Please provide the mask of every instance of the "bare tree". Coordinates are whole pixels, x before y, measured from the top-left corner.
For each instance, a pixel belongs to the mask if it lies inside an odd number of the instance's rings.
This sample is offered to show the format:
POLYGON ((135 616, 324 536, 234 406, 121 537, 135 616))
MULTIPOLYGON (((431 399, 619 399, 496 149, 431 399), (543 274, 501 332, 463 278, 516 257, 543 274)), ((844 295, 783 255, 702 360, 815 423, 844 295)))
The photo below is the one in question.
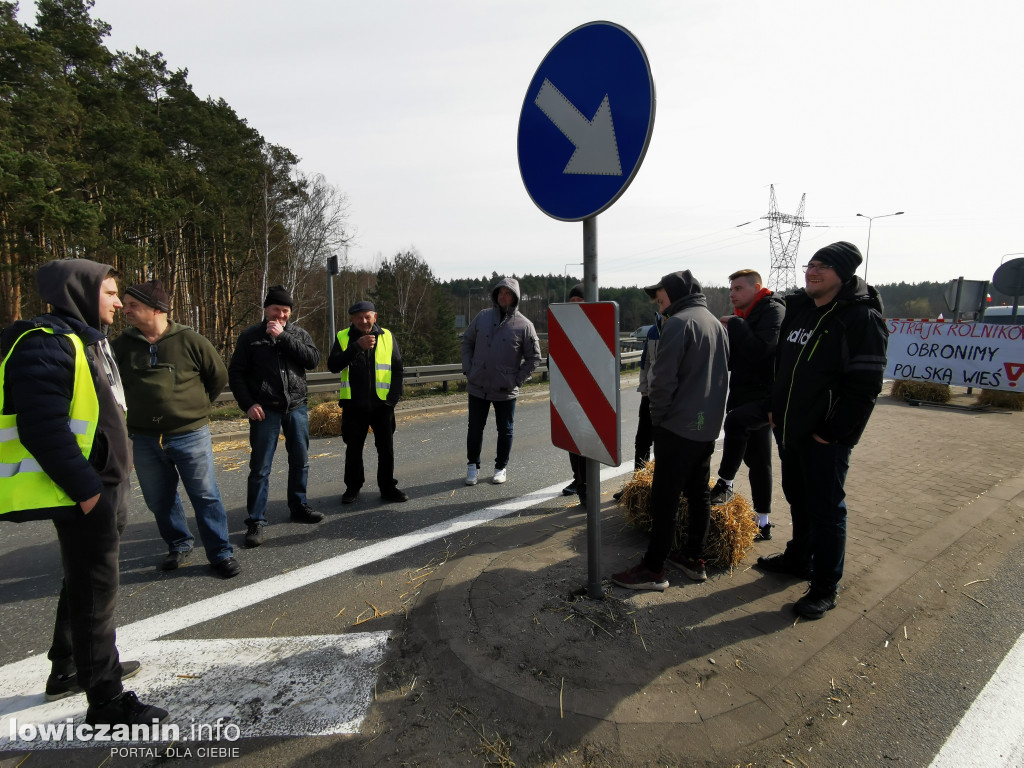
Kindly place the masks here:
POLYGON ((322 173, 307 177, 299 173, 295 182, 305 190, 298 204, 287 216, 288 250, 285 261, 283 278, 304 315, 324 310, 325 296, 319 279, 323 276, 328 257, 336 253, 347 262, 347 256, 343 255, 344 247, 354 241, 354 232, 348 228, 348 197, 328 182, 322 173))

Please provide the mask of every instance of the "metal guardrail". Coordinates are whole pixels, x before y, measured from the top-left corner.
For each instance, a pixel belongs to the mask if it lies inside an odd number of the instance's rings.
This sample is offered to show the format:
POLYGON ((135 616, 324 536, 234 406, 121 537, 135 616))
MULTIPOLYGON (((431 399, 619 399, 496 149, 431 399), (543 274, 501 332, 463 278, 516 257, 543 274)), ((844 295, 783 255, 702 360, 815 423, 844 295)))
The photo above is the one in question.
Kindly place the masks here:
MULTIPOLYGON (((403 380, 405 385, 441 383, 443 391, 447 393, 450 382, 460 383, 465 381, 460 362, 451 364, 420 366, 405 368, 403 380)), ((339 374, 328 372, 316 372, 307 375, 307 388, 310 393, 321 393, 338 392, 340 383, 339 374)), ((622 369, 639 365, 641 355, 641 351, 622 351, 619 356, 622 369)), ((540 375, 542 380, 546 382, 548 375, 548 368, 545 361, 534 372, 534 376, 540 375)), ((217 398, 219 405, 233 402, 234 398, 228 389, 217 398)))

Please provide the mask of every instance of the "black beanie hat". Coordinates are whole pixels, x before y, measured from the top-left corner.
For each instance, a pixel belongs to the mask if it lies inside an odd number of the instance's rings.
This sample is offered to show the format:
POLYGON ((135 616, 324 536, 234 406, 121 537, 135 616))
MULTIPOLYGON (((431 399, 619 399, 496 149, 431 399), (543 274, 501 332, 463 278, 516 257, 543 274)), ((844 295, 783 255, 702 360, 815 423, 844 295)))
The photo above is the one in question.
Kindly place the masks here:
POLYGON ((577 297, 582 299, 585 298, 584 293, 584 286, 582 282, 573 286, 568 295, 570 299, 577 297))
POLYGON ((276 285, 270 287, 263 305, 264 308, 271 305, 278 305, 282 306, 293 307, 293 301, 291 295, 283 285, 276 285))
POLYGON ((160 280, 155 278, 154 280, 134 285, 127 289, 125 293, 131 296, 152 308, 162 311, 166 313, 170 311, 169 298, 160 280))
POLYGON ((862 263, 863 259, 859 249, 854 244, 844 241, 840 241, 824 247, 815 253, 811 260, 816 260, 833 267, 837 274, 844 283, 852 278, 858 266, 862 263))

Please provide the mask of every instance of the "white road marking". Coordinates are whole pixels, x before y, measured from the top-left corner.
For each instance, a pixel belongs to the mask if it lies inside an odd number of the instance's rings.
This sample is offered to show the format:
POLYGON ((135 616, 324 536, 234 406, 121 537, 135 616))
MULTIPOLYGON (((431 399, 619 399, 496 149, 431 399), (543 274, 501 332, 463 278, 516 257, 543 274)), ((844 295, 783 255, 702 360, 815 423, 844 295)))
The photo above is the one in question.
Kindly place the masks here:
MULTIPOLYGON (((234 724, 251 723, 246 735, 280 735, 272 721, 282 716, 265 707, 260 718, 251 718, 245 709, 246 681, 239 687, 239 659, 245 655, 260 654, 266 669, 281 664, 294 675, 297 664, 315 663, 315 657, 296 651, 292 641, 309 640, 355 657, 352 662, 339 666, 338 673, 358 679, 354 689, 361 706, 355 713, 342 709, 331 725, 324 726, 324 718, 309 716, 304 721, 309 729, 287 735, 317 735, 326 727, 354 729, 326 731, 333 733, 356 731, 371 701, 364 691, 372 690, 372 676, 367 680, 354 670, 358 668, 370 674, 380 662, 374 648, 382 655, 386 632, 299 638, 192 641, 156 641, 162 637, 252 606, 265 600, 372 563, 561 496, 562 482, 517 498, 282 574, 118 628, 118 647, 122 658, 143 660, 143 669, 130 687, 140 693, 143 701, 164 706, 176 716, 185 712, 201 722, 194 712, 201 711, 231 719, 234 724), (185 649, 203 662, 204 674, 222 681, 215 697, 177 699, 174 686, 168 684, 166 676, 172 669, 167 654, 181 653, 185 649), (271 646, 280 649, 275 662, 269 663, 271 646)), ((10 722, 58 723, 84 715, 86 703, 81 695, 46 704, 42 689, 50 668, 44 653, 0 667, 0 736, 0 750, 25 749, 9 739, 10 722)), ((306 695, 327 700, 338 683, 323 676, 321 667, 306 695)), ((632 473, 632 463, 601 469, 602 481, 632 473)), ((283 721, 281 727, 296 730, 300 719, 283 721)), ((274 701, 276 694, 266 687, 266 700, 274 701)))
POLYGON ((1004 659, 945 743, 931 764, 930 768, 1018 768, 1024 764, 1024 724, 1019 705, 1020 691, 1024 685, 1024 635, 1022 635, 1004 659))
MULTIPOLYGON (((168 723, 178 726, 179 742, 211 741, 211 729, 219 720, 239 728, 229 733, 230 739, 275 736, 356 734, 372 700, 376 669, 385 654, 388 632, 337 635, 234 639, 150 641, 134 647, 132 655, 144 665, 130 685, 144 702, 157 702, 171 713, 168 723)), ((0 751, 85 747, 81 741, 12 738, 12 719, 19 724, 63 724, 69 717, 79 722, 85 713, 86 701, 82 694, 46 704, 38 693, 23 700, 39 702, 6 715, 0 723, 0 751)))

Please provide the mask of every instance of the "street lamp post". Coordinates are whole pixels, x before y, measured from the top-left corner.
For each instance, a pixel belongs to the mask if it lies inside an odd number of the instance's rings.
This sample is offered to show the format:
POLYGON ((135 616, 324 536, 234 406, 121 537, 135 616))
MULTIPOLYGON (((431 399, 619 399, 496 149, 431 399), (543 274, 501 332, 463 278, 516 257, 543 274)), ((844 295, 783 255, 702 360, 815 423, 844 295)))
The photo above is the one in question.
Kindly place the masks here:
POLYGON ((567 284, 567 272, 568 266, 582 266, 584 265, 583 261, 578 263, 570 263, 565 265, 564 273, 563 278, 563 302, 565 302, 567 298, 567 292, 566 288, 567 284))
POLYGON ((877 218, 883 218, 893 216, 903 215, 903 211, 887 214, 874 216, 867 216, 861 213, 857 213, 856 216, 860 217, 867 218, 869 222, 869 228, 867 244, 865 255, 865 260, 864 279, 867 283, 867 274, 870 251, 871 233, 872 221, 877 218))

